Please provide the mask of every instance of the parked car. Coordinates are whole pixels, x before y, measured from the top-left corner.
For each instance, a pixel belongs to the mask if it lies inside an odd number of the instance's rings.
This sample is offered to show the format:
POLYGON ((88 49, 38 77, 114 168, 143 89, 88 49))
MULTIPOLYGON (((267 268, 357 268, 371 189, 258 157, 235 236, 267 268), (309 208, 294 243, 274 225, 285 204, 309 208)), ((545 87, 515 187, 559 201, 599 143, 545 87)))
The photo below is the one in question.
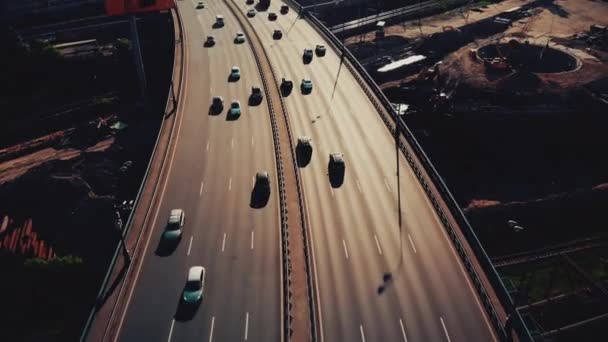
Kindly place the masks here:
POLYGON ((282 34, 283 35, 281 30, 274 30, 273 33, 273 39, 278 40, 282 38, 282 34))
POLYGON ((247 16, 250 17, 254 17, 256 14, 256 10, 254 9, 250 9, 249 11, 248 9, 247 16))
POLYGON ((317 56, 324 56, 326 53, 326 47, 323 45, 316 45, 315 52, 317 56))
POLYGON ((235 43, 240 44, 245 42, 245 36, 243 32, 239 31, 239 33, 238 31, 234 40, 235 43))
POLYGON ((246 0, 246 4, 249 5, 250 5, 254 4, 254 0, 246 0))
POLYGON ((182 300, 185 304, 192 305, 197 305, 202 302, 205 283, 205 268, 201 266, 192 266, 189 270, 186 284, 184 288, 182 296, 182 300))
POLYGON ((282 5, 280 9, 280 13, 283 14, 287 14, 289 11, 289 6, 285 5, 282 5))
POLYGON ((268 15, 268 19, 271 21, 273 21, 277 19, 277 14, 273 12, 270 12, 268 15))
POLYGON ((199 1, 196 6, 196 9, 203 9, 205 7, 203 2, 201 1, 199 1))
POLYGON ((302 78, 301 89, 304 94, 308 94, 312 92, 313 84, 311 80, 306 78, 304 78, 303 80, 302 78))

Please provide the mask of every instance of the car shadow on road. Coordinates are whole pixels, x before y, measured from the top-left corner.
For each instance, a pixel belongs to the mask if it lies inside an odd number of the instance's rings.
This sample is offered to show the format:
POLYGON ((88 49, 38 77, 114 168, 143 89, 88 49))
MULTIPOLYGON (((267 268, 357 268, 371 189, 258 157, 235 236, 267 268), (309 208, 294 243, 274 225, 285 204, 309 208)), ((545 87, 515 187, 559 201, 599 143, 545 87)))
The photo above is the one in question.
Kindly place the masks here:
POLYGON ((344 173, 334 172, 329 172, 328 175, 329 181, 332 187, 333 188, 337 188, 341 187, 344 181, 344 173))
POLYGON ((208 111, 208 115, 213 116, 217 116, 221 114, 222 112, 221 108, 220 110, 218 110, 213 108, 213 106, 210 106, 208 111))
POLYGON ((239 119, 240 115, 234 115, 230 114, 230 110, 228 110, 228 112, 226 114, 226 121, 237 121, 239 119))
POLYGON ((258 209, 262 208, 266 206, 268 202, 270 197, 270 193, 268 192, 265 193, 254 188, 251 192, 250 205, 251 208, 258 209))
POLYGON ((174 317, 175 320, 179 322, 186 322, 192 320, 197 312, 200 305, 200 302, 196 304, 188 304, 184 302, 180 299, 178 302, 176 311, 174 317))
POLYGON ((177 248, 181 239, 173 242, 165 240, 162 236, 159 240, 159 242, 155 251, 156 256, 165 257, 170 256, 177 248))
POLYGON ((310 162, 312 157, 312 152, 310 151, 304 150, 298 147, 296 149, 296 159, 298 167, 303 168, 307 166, 310 162))
POLYGON ((261 104, 263 99, 262 97, 256 97, 252 95, 250 95, 248 101, 248 105, 251 106, 257 106, 261 104))

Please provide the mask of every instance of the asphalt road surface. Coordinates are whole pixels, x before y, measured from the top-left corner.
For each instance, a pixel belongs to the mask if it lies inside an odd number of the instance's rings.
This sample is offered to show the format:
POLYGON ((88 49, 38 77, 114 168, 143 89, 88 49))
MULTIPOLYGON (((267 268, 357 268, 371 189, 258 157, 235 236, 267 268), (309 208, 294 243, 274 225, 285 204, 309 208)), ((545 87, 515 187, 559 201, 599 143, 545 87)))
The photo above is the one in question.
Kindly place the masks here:
MULTIPOLYGON (((399 156, 400 180, 396 174, 397 164, 394 140, 358 83, 345 67, 340 68, 340 57, 329 47, 325 57, 315 56, 310 64, 303 64, 303 49, 324 43, 322 37, 305 20, 296 20, 297 13, 292 9, 287 15, 279 15, 278 20, 270 22, 265 11, 249 19, 262 39, 278 78, 285 77, 294 81, 294 92, 285 98, 295 136, 311 136, 314 149, 310 163, 301 169, 312 237, 320 307, 322 341, 493 341, 495 337, 463 268, 429 201, 403 156, 399 156), (328 179, 328 155, 333 152, 342 153, 347 165, 343 185, 333 188, 328 179), (314 81, 311 95, 301 95, 299 85, 304 76, 314 81), (402 227, 399 227, 397 199, 398 183, 401 193, 402 227), (285 36, 280 40, 272 40, 273 29, 281 29, 285 36), (386 283, 382 275, 389 271, 393 277, 386 283)), ((273 0, 269 10, 278 13, 282 2, 273 0)), ((236 0, 243 12, 251 8, 244 1, 236 0)))
POLYGON ((269 114, 265 102, 258 106, 248 106, 248 99, 252 85, 262 86, 260 76, 248 43, 236 45, 233 40, 239 28, 236 20, 222 1, 205 1, 206 9, 195 10, 195 1, 178 1, 186 32, 186 56, 183 116, 176 129, 177 146, 174 155, 168 157, 169 177, 166 186, 161 188, 161 206, 153 221, 154 229, 146 246, 145 257, 130 299, 126 314, 122 315, 118 341, 281 341, 281 262, 276 171, 269 114), (189 267, 200 264, 207 269, 203 302, 194 315, 176 315, 189 267), (181 243, 170 255, 160 256, 157 248, 171 208, 183 208, 186 213, 186 224, 181 243), (272 195, 265 207, 256 209, 249 207, 255 172, 265 169, 271 174, 272 195), (216 95, 223 96, 226 108, 218 115, 209 115, 211 98, 216 95), (243 113, 237 120, 228 120, 227 111, 232 99, 240 100, 243 113), (228 83, 229 70, 234 65, 241 67, 241 80, 228 83), (218 29, 211 28, 217 14, 224 15, 226 26, 218 29), (206 35, 214 35, 217 45, 207 48, 202 45, 206 35))

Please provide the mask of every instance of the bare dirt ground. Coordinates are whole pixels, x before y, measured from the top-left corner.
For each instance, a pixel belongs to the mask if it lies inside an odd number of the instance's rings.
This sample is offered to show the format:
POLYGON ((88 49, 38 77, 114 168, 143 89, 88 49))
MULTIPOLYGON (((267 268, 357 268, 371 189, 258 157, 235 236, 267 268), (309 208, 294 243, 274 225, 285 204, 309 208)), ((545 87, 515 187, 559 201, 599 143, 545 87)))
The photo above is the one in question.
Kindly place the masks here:
MULTIPOLYGON (((603 1, 585 0, 570 1, 564 0, 553 0, 555 6, 542 12, 544 13, 534 20, 534 25, 526 32, 530 37, 540 38, 544 36, 559 37, 566 37, 578 32, 588 29, 590 24, 595 23, 602 25, 608 24, 608 19, 605 12, 607 5, 603 1)), ((409 20, 402 23, 385 27, 385 36, 398 36, 409 39, 419 38, 444 31, 444 27, 458 28, 468 24, 495 16, 509 9, 535 2, 535 0, 505 0, 498 3, 492 4, 467 11, 462 8, 421 19, 420 23, 416 20, 409 20)), ((344 41, 348 44, 363 41, 373 41, 375 37, 373 31, 366 34, 349 37, 344 41)), ((506 31, 507 35, 518 32, 529 20, 521 20, 506 31)))
MULTIPOLYGON (((418 20, 408 20, 401 23, 385 27, 385 36, 398 36, 409 39, 413 39, 444 31, 442 27, 451 26, 455 28, 477 21, 491 17, 514 7, 533 2, 535 0, 506 0, 480 8, 479 11, 471 10, 464 13, 462 8, 457 9, 421 19, 419 24, 418 20)), ((346 44, 362 41, 374 41, 374 33, 370 32, 366 34, 350 37, 345 40, 346 44)))

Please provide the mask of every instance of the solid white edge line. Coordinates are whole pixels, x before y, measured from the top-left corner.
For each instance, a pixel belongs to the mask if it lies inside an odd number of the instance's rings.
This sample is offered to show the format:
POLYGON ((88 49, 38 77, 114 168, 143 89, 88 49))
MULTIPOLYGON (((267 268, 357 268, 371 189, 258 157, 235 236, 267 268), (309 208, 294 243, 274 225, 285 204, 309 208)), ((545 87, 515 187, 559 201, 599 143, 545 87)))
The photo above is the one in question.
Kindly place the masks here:
POLYGON ((349 256, 346 244, 344 239, 342 239, 344 250, 346 258, 349 259, 349 256))
POLYGON ((248 338, 248 329, 249 315, 247 311, 246 314, 245 327, 245 331, 244 340, 246 341, 248 338))
POLYGON ((360 325, 360 329, 361 337, 362 342, 365 342, 366 341, 364 331, 362 325, 360 325))
POLYGON ((407 336, 405 332, 404 326, 401 318, 400 317, 399 321, 402 334, 404 341, 404 342, 408 342, 407 336))
POLYGON ((234 140, 232 137, 231 142, 231 149, 234 149, 234 140))
POLYGON ((451 340, 446 327, 444 321, 442 317, 440 315, 440 319, 443 329, 444 332, 448 342, 451 342, 451 340))
POLYGON ((213 338, 214 325, 215 317, 213 316, 211 321, 211 325, 209 338, 209 342, 212 342, 213 338))
POLYGON ((376 234, 374 234, 374 237, 378 251, 381 256, 382 254, 382 250, 380 246, 379 241, 376 234))
POLYGON ((357 178, 356 183, 357 187, 360 193, 362 193, 362 189, 360 183, 360 182, 357 178))
POLYGON ((204 183, 205 182, 201 181, 201 184, 199 192, 199 196, 201 196, 204 188, 204 183))
POLYGON ((191 236, 189 243, 188 249, 187 252, 188 257, 190 254, 193 240, 193 236, 191 236))
POLYGON ((411 235, 409 233, 408 236, 411 246, 413 249, 414 253, 417 253, 417 251, 412 239, 411 235))
POLYGON ((168 338, 168 340, 166 341, 170 342, 171 340, 173 330, 175 321, 175 319, 172 319, 169 333, 168 338))
POLYGON ((229 180, 229 184, 228 186, 229 192, 231 190, 232 180, 230 176, 229 180))
POLYGON ((251 248, 253 251, 254 247, 254 232, 252 229, 251 236, 251 248))
POLYGON ((251 145, 253 148, 254 144, 254 138, 252 135, 251 141, 251 145))
POLYGON ((225 248, 226 238, 226 234, 225 232, 223 236, 222 247, 222 252, 224 252, 225 248))
POLYGON ((209 151, 209 141, 207 141, 206 147, 206 151, 209 151))

